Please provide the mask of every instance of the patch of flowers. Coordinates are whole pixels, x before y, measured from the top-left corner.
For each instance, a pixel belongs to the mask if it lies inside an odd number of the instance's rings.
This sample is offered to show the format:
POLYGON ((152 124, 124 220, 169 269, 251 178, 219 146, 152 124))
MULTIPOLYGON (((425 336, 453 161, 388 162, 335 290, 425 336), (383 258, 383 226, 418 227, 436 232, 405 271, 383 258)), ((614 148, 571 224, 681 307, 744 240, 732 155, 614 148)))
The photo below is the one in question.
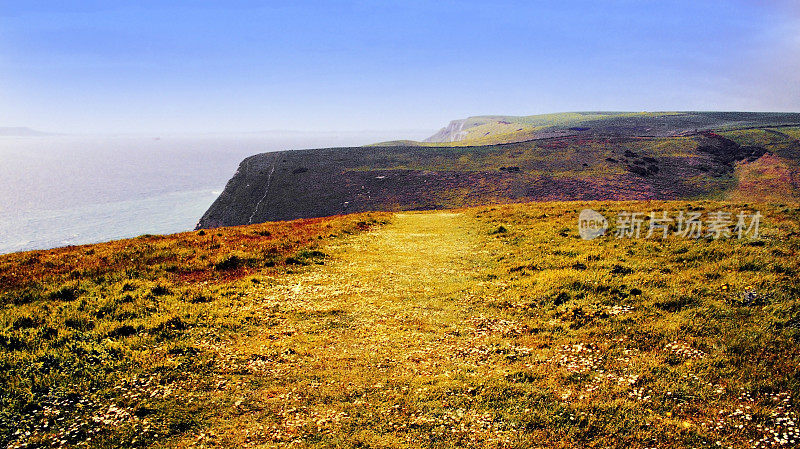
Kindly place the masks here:
POLYGON ((553 361, 565 368, 570 372, 585 373, 599 368, 602 358, 598 351, 597 345, 579 343, 581 344, 565 345, 560 348, 558 354, 553 361))
POLYGON ((674 341, 669 343, 665 346, 665 350, 679 357, 686 359, 703 359, 706 355, 702 350, 696 349, 692 347, 688 344, 684 342, 674 341))

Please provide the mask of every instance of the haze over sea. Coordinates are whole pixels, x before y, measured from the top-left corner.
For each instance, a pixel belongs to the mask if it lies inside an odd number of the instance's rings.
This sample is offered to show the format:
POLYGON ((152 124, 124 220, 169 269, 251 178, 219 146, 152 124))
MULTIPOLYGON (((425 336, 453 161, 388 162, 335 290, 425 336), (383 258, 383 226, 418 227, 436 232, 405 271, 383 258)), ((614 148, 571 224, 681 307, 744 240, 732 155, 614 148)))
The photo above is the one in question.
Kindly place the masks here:
POLYGON ((276 132, 241 134, 213 134, 194 136, 36 136, 17 137, 0 136, 0 253, 92 243, 149 234, 165 234, 191 230, 225 185, 243 158, 257 153, 293 149, 363 145, 378 141, 400 138, 424 138, 434 131, 376 131, 329 133, 276 132))

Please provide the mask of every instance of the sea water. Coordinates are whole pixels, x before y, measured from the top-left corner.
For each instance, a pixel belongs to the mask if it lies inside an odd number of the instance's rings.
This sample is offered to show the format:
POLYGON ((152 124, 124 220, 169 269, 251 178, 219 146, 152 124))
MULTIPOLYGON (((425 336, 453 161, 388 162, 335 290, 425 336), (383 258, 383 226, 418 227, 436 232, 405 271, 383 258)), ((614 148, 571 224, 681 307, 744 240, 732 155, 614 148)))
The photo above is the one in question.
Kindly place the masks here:
POLYGON ((166 136, 54 136, 0 137, 0 253, 100 242, 148 234, 165 234, 192 230, 201 216, 221 192, 243 158, 257 153, 281 150, 362 145, 397 138, 422 138, 430 131, 408 132, 374 132, 334 133, 271 132, 236 135, 166 136))

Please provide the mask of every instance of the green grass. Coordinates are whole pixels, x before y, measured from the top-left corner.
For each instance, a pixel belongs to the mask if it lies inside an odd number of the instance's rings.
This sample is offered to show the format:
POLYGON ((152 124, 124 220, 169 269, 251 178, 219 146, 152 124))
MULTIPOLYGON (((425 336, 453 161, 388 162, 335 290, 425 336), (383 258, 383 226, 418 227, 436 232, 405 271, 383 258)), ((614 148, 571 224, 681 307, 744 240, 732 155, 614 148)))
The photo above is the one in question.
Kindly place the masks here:
POLYGON ((520 116, 476 116, 465 119, 462 130, 465 135, 456 142, 432 143, 416 143, 425 146, 453 146, 484 145, 517 142, 574 133, 570 128, 582 128, 591 129, 593 133, 608 134, 617 134, 620 127, 627 128, 626 134, 643 136, 652 135, 667 135, 674 136, 682 132, 693 132, 698 130, 711 129, 733 134, 750 132, 749 128, 791 124, 796 125, 800 122, 800 115, 792 113, 763 113, 674 111, 656 112, 574 112, 520 116))
POLYGON ((800 263, 800 210, 793 206, 697 202, 536 203, 423 213, 403 213, 321 219, 293 229, 282 223, 220 230, 227 246, 208 251, 189 244, 197 234, 140 240, 63 250, 2 256, 2 279, 9 280, 14 272, 35 273, 37 286, 5 283, 2 319, 3 437, 12 447, 50 445, 105 447, 153 446, 158 447, 720 447, 789 447, 797 444, 797 414, 793 402, 800 392, 800 290, 796 281, 800 263), (616 239, 610 234, 588 242, 577 236, 577 214, 588 206, 612 218, 618 211, 759 210, 764 215, 760 240, 616 239), (119 261, 110 272, 76 258, 89 251, 119 261), (189 263, 195 273, 202 264, 188 256, 186 245, 205 255, 204 275, 178 276, 189 263), (163 260, 144 267, 129 257, 132 246, 147 260, 163 260), (257 235, 252 245, 241 248, 244 236, 257 235), (233 276, 221 276, 219 270, 244 270, 233 276))

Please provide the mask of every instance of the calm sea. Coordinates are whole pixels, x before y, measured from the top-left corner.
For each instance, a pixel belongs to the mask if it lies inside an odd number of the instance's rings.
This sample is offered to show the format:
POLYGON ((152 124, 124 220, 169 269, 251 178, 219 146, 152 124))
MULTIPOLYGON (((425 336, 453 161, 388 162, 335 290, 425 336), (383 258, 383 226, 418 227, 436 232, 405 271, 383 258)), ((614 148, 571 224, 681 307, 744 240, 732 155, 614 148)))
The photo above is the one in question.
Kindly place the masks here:
POLYGON ((200 217, 220 193, 242 159, 252 154, 278 150, 362 145, 378 141, 400 138, 422 138, 433 132, 422 131, 417 133, 367 132, 357 133, 273 133, 238 135, 172 136, 118 136, 88 137, 84 136, 0 137, 0 253, 92 243, 147 234, 167 234, 193 229, 200 217))

